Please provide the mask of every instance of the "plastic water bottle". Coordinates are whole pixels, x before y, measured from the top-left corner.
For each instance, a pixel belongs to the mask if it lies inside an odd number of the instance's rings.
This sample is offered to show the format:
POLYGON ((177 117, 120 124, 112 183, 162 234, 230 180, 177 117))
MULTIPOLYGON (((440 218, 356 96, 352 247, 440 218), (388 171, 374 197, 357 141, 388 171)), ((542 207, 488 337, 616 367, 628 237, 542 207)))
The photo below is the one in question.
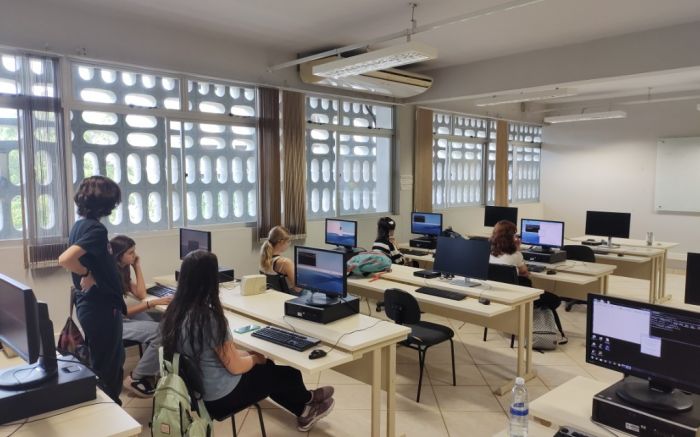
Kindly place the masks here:
POLYGON ((521 377, 517 377, 512 392, 512 401, 510 407, 510 414, 509 437, 528 437, 528 416, 529 412, 527 388, 526 388, 524 379, 521 377))

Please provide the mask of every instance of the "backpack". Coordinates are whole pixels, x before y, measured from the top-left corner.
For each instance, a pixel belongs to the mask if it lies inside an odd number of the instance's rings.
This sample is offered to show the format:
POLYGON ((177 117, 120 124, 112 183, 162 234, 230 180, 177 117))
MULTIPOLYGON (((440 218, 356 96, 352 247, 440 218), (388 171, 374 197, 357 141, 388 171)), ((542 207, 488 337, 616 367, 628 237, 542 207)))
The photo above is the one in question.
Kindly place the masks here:
POLYGON ((533 308, 533 349, 542 351, 545 350, 556 350, 559 340, 559 335, 552 310, 548 308, 533 308))
POLYGON ((153 416, 150 424, 152 437, 210 437, 212 432, 212 421, 201 398, 196 400, 196 409, 192 407, 192 398, 185 382, 180 375, 180 354, 173 353, 172 363, 164 359, 163 347, 159 347, 159 357, 161 372, 161 377, 157 384, 153 399, 153 416))
POLYGON ((369 274, 386 271, 390 271, 392 263, 391 259, 382 253, 375 251, 370 251, 357 254, 347 261, 347 271, 358 276, 368 276, 369 274))

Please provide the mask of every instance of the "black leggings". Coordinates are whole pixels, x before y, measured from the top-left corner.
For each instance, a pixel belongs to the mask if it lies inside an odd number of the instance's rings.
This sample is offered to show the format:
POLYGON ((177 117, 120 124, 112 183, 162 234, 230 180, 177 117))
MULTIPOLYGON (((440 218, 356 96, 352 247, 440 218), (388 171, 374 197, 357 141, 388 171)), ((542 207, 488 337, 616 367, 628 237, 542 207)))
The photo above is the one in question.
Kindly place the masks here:
POLYGON ((300 370, 286 366, 279 366, 269 360, 263 365, 256 365, 249 371, 243 374, 235 388, 227 395, 222 398, 212 401, 205 401, 206 409, 214 419, 222 419, 268 397, 296 416, 300 416, 303 412, 306 403, 311 400, 311 392, 305 387, 300 370))

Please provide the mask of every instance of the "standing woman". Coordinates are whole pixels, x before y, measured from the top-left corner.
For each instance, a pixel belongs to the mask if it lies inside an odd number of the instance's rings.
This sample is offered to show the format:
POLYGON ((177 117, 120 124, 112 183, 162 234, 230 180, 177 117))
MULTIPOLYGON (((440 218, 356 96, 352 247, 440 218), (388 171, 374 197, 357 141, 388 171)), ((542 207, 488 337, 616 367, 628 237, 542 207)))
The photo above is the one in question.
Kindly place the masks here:
POLYGON ((103 389, 117 404, 122 405, 119 396, 121 390, 125 355, 122 340, 122 317, 126 312, 126 306, 122 297, 121 282, 116 263, 112 256, 106 229, 99 219, 110 215, 112 211, 121 201, 120 187, 111 179, 101 176, 93 176, 83 179, 74 197, 80 219, 73 225, 69 235, 69 247, 59 257, 59 265, 71 271, 73 286, 82 292, 76 293, 76 310, 78 319, 85 334, 87 344, 90 354, 91 367, 97 372, 103 389))

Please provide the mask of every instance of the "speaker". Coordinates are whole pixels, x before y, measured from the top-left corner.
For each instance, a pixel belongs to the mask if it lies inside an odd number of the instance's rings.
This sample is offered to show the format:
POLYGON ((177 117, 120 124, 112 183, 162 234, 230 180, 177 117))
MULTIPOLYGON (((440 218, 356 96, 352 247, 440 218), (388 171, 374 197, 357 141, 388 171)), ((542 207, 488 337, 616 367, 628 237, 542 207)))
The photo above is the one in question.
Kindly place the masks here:
POLYGON ((262 274, 257 274, 253 275, 247 275, 242 277, 240 289, 243 296, 260 294, 266 291, 267 287, 266 276, 262 274))

